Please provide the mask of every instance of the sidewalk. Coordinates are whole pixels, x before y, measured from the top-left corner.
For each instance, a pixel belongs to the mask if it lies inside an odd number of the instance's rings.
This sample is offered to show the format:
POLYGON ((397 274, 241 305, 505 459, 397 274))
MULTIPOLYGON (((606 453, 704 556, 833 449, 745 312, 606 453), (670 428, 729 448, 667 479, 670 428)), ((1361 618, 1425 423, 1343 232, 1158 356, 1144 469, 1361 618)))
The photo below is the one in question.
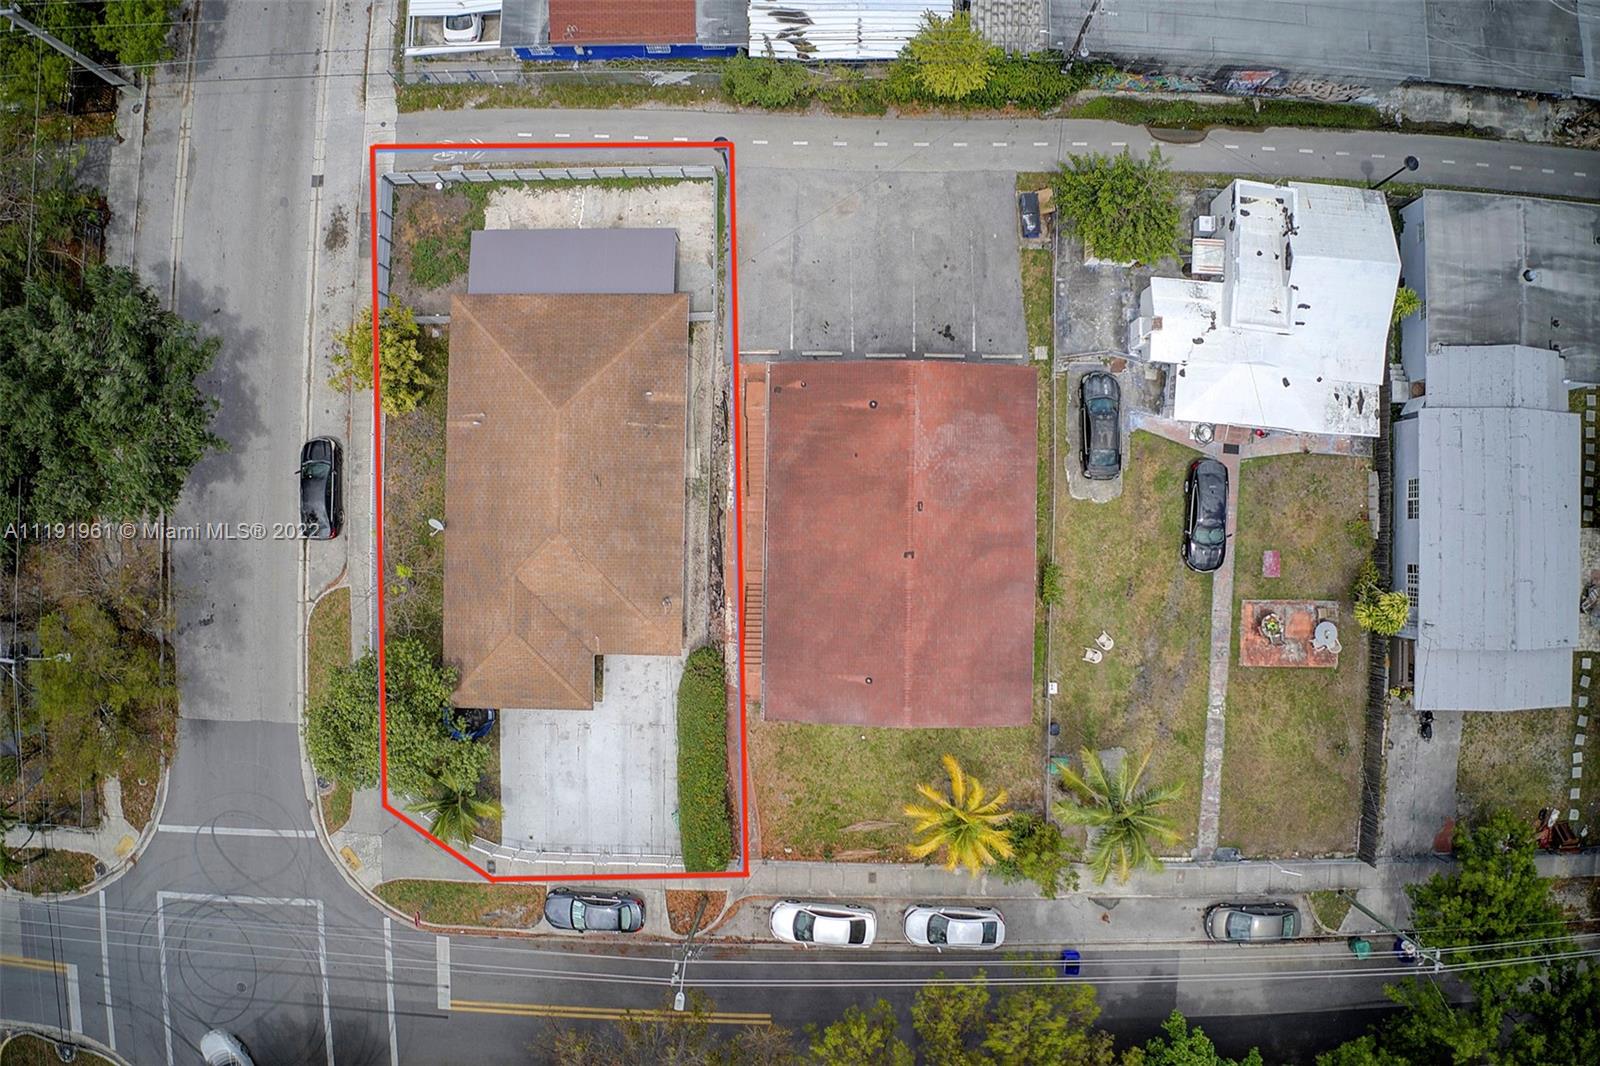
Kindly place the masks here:
MULTIPOLYGON (((102 797, 103 808, 98 826, 88 829, 64 828, 32 829, 25 825, 16 825, 5 834, 4 845, 10 849, 35 848, 86 853, 93 856, 106 870, 92 884, 79 891, 102 887, 114 876, 119 876, 148 839, 154 834, 162 805, 159 801, 151 822, 142 832, 127 821, 123 811, 120 781, 114 778, 104 782, 102 797)), ((164 780, 161 787, 164 794, 164 780)))

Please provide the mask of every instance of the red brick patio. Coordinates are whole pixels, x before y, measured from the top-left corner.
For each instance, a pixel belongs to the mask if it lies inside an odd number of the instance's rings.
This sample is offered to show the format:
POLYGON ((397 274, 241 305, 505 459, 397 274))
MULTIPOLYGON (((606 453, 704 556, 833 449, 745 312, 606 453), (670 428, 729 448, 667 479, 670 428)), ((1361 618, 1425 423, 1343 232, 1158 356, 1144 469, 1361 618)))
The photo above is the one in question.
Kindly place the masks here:
POLYGON ((1332 601, 1245 600, 1241 605, 1239 663, 1243 667, 1337 668, 1339 653, 1312 648, 1312 639, 1316 624, 1325 618, 1340 626, 1340 640, 1351 639, 1352 635, 1342 620, 1339 603, 1332 601), (1261 632, 1260 619, 1269 614, 1277 614, 1284 624, 1284 635, 1280 642, 1272 642, 1261 632))

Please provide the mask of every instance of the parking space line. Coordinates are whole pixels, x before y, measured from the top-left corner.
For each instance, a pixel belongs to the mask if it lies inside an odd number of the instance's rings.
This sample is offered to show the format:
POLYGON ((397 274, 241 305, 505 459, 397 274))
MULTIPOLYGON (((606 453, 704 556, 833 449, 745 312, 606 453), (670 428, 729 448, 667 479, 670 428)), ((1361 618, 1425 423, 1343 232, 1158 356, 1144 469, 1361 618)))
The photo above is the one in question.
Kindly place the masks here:
POLYGON ((451 1010, 450 942, 448 936, 436 936, 436 959, 437 1007, 442 1010, 451 1010))

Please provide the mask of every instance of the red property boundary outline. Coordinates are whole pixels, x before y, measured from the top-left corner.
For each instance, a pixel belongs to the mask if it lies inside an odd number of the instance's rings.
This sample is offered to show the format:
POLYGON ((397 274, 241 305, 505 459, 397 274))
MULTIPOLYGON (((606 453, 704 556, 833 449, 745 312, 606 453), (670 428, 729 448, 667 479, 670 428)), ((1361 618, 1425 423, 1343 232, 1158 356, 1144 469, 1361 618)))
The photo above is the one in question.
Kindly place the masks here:
POLYGON ((737 242, 735 145, 727 140, 689 142, 673 141, 630 142, 625 145, 607 142, 386 143, 369 145, 369 188, 373 370, 373 464, 376 487, 375 502, 379 740, 381 800, 384 809, 490 883, 686 880, 750 877, 750 784, 743 603, 744 577, 744 536, 742 394, 738 324, 737 242), (732 345, 732 425, 736 578, 735 602, 738 631, 738 676, 740 748, 740 807, 741 865, 738 870, 603 874, 493 875, 467 855, 442 840, 390 801, 387 760, 387 717, 385 671, 385 606, 383 574, 383 474, 378 350, 379 336, 378 291, 378 156, 380 152, 449 151, 615 151, 622 147, 652 149, 695 149, 721 151, 726 159, 730 269, 730 337, 732 345))

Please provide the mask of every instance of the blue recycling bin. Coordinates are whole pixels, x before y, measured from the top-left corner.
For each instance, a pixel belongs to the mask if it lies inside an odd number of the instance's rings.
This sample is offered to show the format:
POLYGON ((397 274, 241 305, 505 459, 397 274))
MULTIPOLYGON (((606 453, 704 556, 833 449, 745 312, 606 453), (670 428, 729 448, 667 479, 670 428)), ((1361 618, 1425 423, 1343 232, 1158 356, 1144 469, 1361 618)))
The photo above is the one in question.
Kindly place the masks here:
POLYGON ((1060 951, 1060 968, 1062 977, 1078 977, 1081 972, 1081 956, 1079 950, 1067 948, 1060 951))

